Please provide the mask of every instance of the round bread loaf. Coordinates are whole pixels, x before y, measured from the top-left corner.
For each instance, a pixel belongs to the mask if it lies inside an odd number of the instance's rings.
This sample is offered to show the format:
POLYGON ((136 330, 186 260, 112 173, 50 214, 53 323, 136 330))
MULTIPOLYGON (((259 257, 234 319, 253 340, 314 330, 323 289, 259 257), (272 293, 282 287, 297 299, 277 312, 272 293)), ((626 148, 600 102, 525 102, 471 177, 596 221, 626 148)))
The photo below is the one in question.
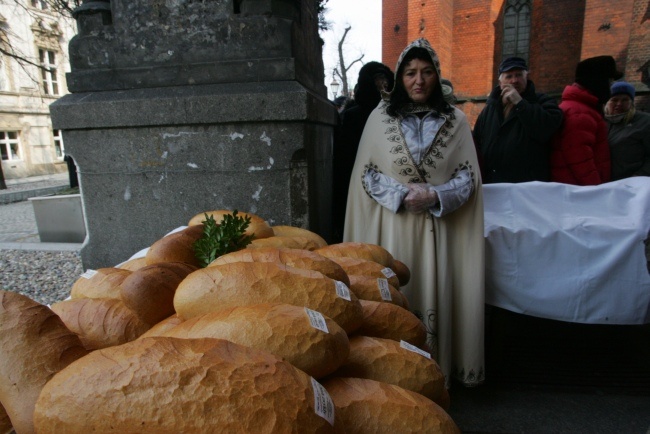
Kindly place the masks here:
POLYGON ((136 339, 149 329, 150 325, 141 320, 133 311, 126 307, 121 300, 113 299, 100 299, 81 298, 66 300, 52 304, 51 308, 61 319, 70 330, 78 335, 84 347, 89 351, 122 344, 136 339))
POLYGON ((292 226, 280 225, 277 226, 272 226, 273 231, 275 236, 285 236, 294 237, 296 236, 309 238, 313 240, 320 247, 324 247, 329 244, 318 234, 307 229, 292 226))
POLYGON ((347 433, 410 434, 436 433, 447 434, 460 434, 460 431, 450 416, 439 406, 429 399, 419 394, 394 385, 369 379, 353 378, 330 378, 323 384, 334 402, 337 414, 336 427, 347 433))
POLYGON ((401 261, 394 259, 392 268, 394 272, 395 272, 397 276, 401 286, 405 286, 410 281, 411 273, 410 269, 406 264, 401 261))
POLYGON ((331 319, 314 312, 308 312, 306 308, 285 304, 259 304, 247 306, 236 307, 218 312, 214 312, 190 319, 163 333, 164 336, 183 338, 218 338, 269 352, 283 358, 314 378, 320 378, 335 371, 347 358, 349 351, 349 344, 347 335, 343 329, 331 319), (311 323, 309 313, 316 322, 317 328, 311 323))
POLYGON ((9 417, 1 403, 0 404, 0 434, 11 434, 13 431, 11 420, 10 421, 9 417))
POLYGON ((332 279, 344 282, 349 287, 349 279, 342 267, 335 262, 312 251, 301 249, 266 247, 251 249, 245 249, 227 254, 218 258, 208 266, 237 262, 274 262, 286 265, 292 267, 317 271, 332 279))
POLYGON ((149 265, 164 262, 182 262, 197 267, 201 265, 195 254, 193 246, 195 242, 203 236, 203 224, 190 226, 179 231, 167 235, 153 243, 148 250, 145 256, 145 262, 149 265))
POLYGON ((373 301, 360 300, 363 312, 363 323, 354 333, 359 335, 383 338, 399 341, 403 340, 417 347, 422 349, 426 348, 426 328, 420 319, 408 310, 393 304, 373 301))
POLYGON ((123 281, 120 286, 120 296, 125 305, 138 315, 143 321, 151 326, 159 322, 175 313, 173 302, 175 292, 177 287, 186 276, 197 269, 195 266, 181 262, 167 262, 148 265, 134 272, 123 281))
POLYGON ((381 246, 373 244, 357 242, 343 242, 341 243, 333 244, 319 249, 317 253, 327 257, 347 257, 367 260, 375 262, 386 267, 392 267, 393 265, 394 259, 391 253, 381 246))
POLYGON ((309 237, 301 236, 274 236, 266 238, 253 240, 246 248, 250 249, 271 247, 278 248, 303 249, 312 251, 319 248, 319 244, 309 237))
POLYGON ((401 307, 407 307, 408 303, 404 295, 394 287, 388 283, 388 279, 356 275, 349 275, 350 283, 349 287, 360 300, 367 300, 393 303, 401 307))
POLYGON ((175 314, 161 321, 152 327, 137 339, 141 339, 147 337, 162 336, 167 331, 184 321, 176 314, 175 314))
POLYGON ((315 271, 299 269, 269 262, 238 262, 199 269, 186 277, 177 288, 174 300, 175 311, 184 320, 211 312, 216 312, 232 307, 263 303, 284 303, 308 308, 320 312, 333 320, 349 333, 359 327, 362 320, 361 307, 357 298, 348 289, 347 299, 337 294, 341 284, 315 271))
POLYGON ((389 284, 398 290, 401 286, 396 274, 391 269, 371 260, 362 259, 358 258, 329 256, 329 258, 340 265, 348 275, 362 275, 367 277, 382 278, 386 278, 389 284))
POLYGON ((354 377, 371 379, 398 386, 419 393, 440 405, 443 401, 441 399, 445 385, 444 375, 435 360, 425 356, 429 353, 419 353, 393 340, 363 336, 355 336, 350 338, 350 353, 348 359, 333 375, 340 377, 354 377))
POLYGON ((126 261, 122 263, 115 267, 118 268, 133 271, 135 271, 147 265, 146 261, 146 257, 142 256, 144 257, 134 258, 126 261))
POLYGON ((59 371, 74 361, 87 354, 79 338, 65 326, 61 320, 52 310, 21 294, 0 290, 0 400, 7 413, 16 432, 20 434, 34 433, 33 416, 35 403, 44 385, 59 371))
POLYGON ((315 396, 311 378, 287 362, 269 353, 218 339, 181 339, 166 337, 152 337, 93 352, 60 372, 43 388, 34 412, 34 424, 39 434, 85 434, 93 432, 138 433, 145 434, 229 432, 250 433, 333 433, 333 425, 315 412, 315 396))
MULTIPOLYGON (((238 211, 237 216, 242 218, 249 217, 251 218, 249 225, 245 231, 245 235, 251 235, 256 239, 266 238, 275 235, 269 224, 262 218, 254 214, 238 211)), ((201 225, 206 218, 205 215, 211 215, 218 225, 221 222, 226 214, 233 214, 234 211, 228 210, 214 210, 200 213, 191 218, 187 226, 201 225)))
POLYGON ((100 268, 96 270, 88 270, 79 277, 72 286, 71 293, 71 298, 111 298, 120 299, 119 290, 119 286, 124 279, 131 274, 130 270, 108 267, 106 268, 100 268))

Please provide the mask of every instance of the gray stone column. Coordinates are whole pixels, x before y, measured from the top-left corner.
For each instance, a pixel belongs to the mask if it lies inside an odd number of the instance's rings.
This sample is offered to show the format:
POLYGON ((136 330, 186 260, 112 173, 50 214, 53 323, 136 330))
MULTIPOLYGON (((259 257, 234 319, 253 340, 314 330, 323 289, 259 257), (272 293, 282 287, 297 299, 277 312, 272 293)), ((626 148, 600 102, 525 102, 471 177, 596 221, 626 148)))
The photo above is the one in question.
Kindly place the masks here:
POLYGON ((62 129, 66 150, 77 162, 88 236, 81 253, 85 269, 116 265, 200 212, 215 209, 236 209, 261 215, 273 225, 288 224, 308 228, 329 238, 331 192, 331 132, 338 116, 326 98, 315 2, 287 0, 128 0, 96 1, 87 1, 75 11, 80 32, 69 45, 72 71, 66 76, 71 93, 50 106, 54 128, 62 129))

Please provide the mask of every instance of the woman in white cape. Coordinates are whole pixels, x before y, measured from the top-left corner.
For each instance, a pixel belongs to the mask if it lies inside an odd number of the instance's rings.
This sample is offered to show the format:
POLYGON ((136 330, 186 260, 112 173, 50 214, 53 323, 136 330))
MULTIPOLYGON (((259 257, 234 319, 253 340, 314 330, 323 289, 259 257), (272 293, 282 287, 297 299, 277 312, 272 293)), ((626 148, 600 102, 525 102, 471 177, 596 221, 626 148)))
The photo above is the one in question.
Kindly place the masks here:
POLYGON ((411 280, 402 290, 408 299, 411 310, 422 319, 427 329, 429 349, 444 373, 448 388, 452 376, 468 387, 484 382, 484 248, 482 186, 477 158, 470 128, 463 112, 444 101, 438 57, 426 39, 418 39, 405 48, 397 63, 395 86, 368 118, 358 151, 348 194, 344 240, 380 244, 411 269, 411 280))

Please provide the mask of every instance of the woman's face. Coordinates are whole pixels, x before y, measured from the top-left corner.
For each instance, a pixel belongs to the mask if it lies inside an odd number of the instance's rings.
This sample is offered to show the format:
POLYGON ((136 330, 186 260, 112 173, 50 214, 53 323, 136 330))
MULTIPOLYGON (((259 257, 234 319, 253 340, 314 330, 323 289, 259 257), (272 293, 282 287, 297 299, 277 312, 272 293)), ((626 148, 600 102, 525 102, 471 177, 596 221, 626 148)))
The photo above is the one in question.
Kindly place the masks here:
POLYGON ((611 97, 607 104, 607 112, 614 115, 628 112, 630 110, 632 101, 628 95, 624 94, 621 94, 611 97))
POLYGON ((402 77, 402 81, 405 89, 412 101, 419 103, 423 103, 427 101, 438 84, 439 79, 434 66, 431 62, 419 59, 413 59, 405 66, 402 77))

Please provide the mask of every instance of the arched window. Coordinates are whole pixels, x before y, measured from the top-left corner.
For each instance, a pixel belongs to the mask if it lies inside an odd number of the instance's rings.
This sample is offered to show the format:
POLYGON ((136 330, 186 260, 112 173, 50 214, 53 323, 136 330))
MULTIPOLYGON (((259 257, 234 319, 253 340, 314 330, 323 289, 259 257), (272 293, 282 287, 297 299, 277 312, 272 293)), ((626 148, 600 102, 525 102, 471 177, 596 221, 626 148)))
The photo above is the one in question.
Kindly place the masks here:
POLYGON ((503 58, 514 56, 520 57, 528 60, 530 41, 531 17, 531 0, 508 0, 505 4, 503 42, 503 58))

